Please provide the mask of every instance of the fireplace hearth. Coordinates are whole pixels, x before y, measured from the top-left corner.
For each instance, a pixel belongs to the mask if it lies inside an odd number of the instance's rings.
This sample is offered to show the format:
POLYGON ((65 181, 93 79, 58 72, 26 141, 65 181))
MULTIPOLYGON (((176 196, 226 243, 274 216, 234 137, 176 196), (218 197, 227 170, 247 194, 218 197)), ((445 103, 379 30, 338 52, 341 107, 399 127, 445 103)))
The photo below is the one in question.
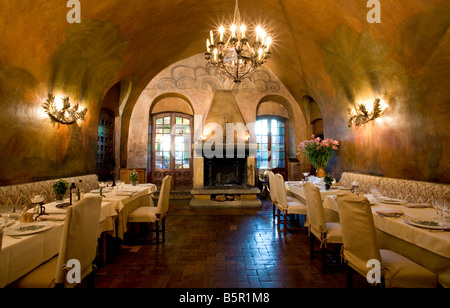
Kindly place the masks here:
POLYGON ((247 162, 246 158, 214 158, 210 159, 204 159, 205 180, 204 178, 205 187, 225 187, 247 187, 248 182, 247 179, 247 162))

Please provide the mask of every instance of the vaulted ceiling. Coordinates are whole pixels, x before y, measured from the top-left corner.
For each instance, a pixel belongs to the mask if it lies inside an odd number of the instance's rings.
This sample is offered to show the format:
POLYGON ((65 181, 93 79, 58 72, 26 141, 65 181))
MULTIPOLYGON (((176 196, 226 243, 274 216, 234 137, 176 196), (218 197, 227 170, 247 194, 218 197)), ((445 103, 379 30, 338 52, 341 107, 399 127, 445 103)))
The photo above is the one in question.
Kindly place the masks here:
MULTIPOLYGON (((180 60, 205 51, 205 41, 210 30, 222 22, 232 21, 235 0, 206 0, 200 1, 184 0, 128 0, 80 1, 82 22, 77 28, 67 22, 66 16, 70 9, 66 7, 67 0, 15 0, 0 3, 0 35, 2 42, 1 61, 20 68, 25 68, 41 82, 55 81, 57 61, 64 62, 71 56, 77 58, 77 63, 89 57, 96 63, 108 60, 97 68, 105 73, 96 77, 108 80, 101 84, 106 90, 118 81, 126 79, 133 82, 135 91, 131 98, 136 99, 141 91, 155 75, 168 66, 180 60)), ((394 46, 398 28, 404 20, 415 14, 437 8, 447 2, 439 0, 418 0, 382 1, 381 6, 382 23, 378 24, 369 24, 366 17, 370 9, 366 7, 368 1, 342 0, 261 0, 257 1, 241 0, 239 4, 243 21, 249 24, 263 23, 274 36, 273 55, 267 65, 280 79, 300 102, 304 89, 312 85, 332 95, 334 91, 331 79, 325 71, 323 45, 340 25, 347 25, 356 35, 366 30, 375 38, 394 46)), ((76 70, 76 64, 72 63, 72 69, 76 70)))

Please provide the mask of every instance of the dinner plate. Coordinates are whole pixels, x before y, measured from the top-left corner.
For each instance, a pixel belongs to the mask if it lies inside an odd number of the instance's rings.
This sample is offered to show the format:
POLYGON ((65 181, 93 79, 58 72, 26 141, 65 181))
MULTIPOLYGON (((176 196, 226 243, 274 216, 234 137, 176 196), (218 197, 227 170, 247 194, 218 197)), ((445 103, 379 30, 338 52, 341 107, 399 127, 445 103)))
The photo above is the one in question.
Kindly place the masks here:
POLYGON ((31 223, 21 223, 10 227, 6 229, 4 233, 5 235, 14 236, 19 236, 33 234, 45 231, 50 229, 54 227, 55 225, 54 223, 50 222, 33 222, 31 223))
POLYGON ((405 204, 408 202, 403 200, 391 198, 385 197, 378 197, 378 200, 383 203, 390 204, 397 204, 395 205, 405 204))
POLYGON ((423 228, 431 229, 436 230, 450 230, 450 225, 443 224, 443 223, 436 219, 427 218, 415 217, 405 217, 404 220, 407 223, 411 225, 423 228))
POLYGON ((92 190, 89 192, 94 193, 100 193, 100 190, 98 189, 96 190, 92 190))

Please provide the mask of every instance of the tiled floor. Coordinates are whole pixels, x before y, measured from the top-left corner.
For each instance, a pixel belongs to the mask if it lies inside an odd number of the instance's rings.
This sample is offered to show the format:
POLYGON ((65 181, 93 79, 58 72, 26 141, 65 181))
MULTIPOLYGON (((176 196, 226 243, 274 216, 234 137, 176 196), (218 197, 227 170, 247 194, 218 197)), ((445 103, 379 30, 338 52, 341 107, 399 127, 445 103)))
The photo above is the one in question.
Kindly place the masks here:
MULTIPOLYGON (((158 247, 154 241, 131 245, 123 244, 119 253, 110 258, 106 264, 99 269, 95 280, 97 288, 345 288, 345 276, 343 270, 322 274, 320 256, 311 262, 309 254, 309 238, 305 230, 288 232, 285 236, 277 227, 272 218, 272 206, 265 201, 262 210, 216 210, 190 209, 187 200, 175 200, 170 203, 170 211, 167 220, 166 241, 158 247)), ((354 287, 368 287, 363 279, 355 277, 354 287)))

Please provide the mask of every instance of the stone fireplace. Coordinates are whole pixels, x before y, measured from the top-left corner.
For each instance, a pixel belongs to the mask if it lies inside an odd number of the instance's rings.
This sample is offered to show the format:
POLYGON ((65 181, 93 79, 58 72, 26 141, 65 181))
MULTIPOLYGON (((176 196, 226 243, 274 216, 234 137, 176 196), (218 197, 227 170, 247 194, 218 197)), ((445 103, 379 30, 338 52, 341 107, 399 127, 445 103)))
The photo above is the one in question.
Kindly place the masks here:
POLYGON ((226 128, 230 124, 243 127, 245 123, 238 106, 231 91, 216 91, 204 125, 202 138, 194 144, 194 187, 191 192, 193 197, 190 203, 190 207, 225 208, 235 207, 240 208, 254 208, 261 207, 262 203, 258 197, 260 191, 256 186, 256 145, 251 142, 248 132, 241 140, 234 131, 230 134, 226 128), (215 124, 214 137, 210 135, 208 128, 215 124), (224 134, 218 138, 218 131, 224 134))

